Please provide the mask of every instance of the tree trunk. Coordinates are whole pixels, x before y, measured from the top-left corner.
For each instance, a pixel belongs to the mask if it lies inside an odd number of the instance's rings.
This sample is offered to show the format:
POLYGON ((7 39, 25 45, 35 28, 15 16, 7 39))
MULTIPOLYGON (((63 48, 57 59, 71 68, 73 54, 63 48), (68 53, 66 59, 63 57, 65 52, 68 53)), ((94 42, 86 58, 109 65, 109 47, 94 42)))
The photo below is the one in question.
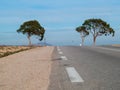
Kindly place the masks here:
POLYGON ((82 41, 82 47, 84 44, 84 37, 81 37, 82 41))
POLYGON ((28 36, 29 46, 31 46, 31 41, 30 36, 28 36))
POLYGON ((96 36, 94 36, 93 39, 93 46, 96 46, 96 36))

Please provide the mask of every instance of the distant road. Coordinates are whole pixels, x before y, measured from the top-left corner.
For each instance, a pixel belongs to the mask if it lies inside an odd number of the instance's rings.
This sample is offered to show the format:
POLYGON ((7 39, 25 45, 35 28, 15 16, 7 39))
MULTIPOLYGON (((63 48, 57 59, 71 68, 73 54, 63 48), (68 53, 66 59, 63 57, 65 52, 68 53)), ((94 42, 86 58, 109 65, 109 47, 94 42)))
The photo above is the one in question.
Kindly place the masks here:
POLYGON ((79 47, 71 46, 67 47, 57 47, 54 51, 53 59, 54 63, 52 67, 52 73, 50 77, 51 80, 50 83, 48 90, 120 90, 120 50, 119 46, 118 48, 110 46, 92 47, 79 47))

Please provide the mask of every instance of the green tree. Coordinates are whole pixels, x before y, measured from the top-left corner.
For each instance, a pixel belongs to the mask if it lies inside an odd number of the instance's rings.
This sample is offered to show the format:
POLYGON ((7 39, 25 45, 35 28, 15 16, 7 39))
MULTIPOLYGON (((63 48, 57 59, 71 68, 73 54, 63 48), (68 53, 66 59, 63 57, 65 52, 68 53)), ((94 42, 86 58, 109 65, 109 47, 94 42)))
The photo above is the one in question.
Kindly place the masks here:
POLYGON ((84 21, 83 26, 87 29, 85 30, 89 31, 89 34, 90 32, 93 36, 93 45, 97 44, 96 43, 96 38, 99 36, 105 35, 106 36, 112 34, 113 37, 115 32, 112 28, 111 28, 109 24, 108 24, 104 21, 100 19, 87 19, 89 20, 85 20, 85 23, 84 21))
POLYGON ((43 40, 44 36, 45 30, 39 23, 37 20, 32 20, 30 21, 24 22, 17 31, 19 33, 21 33, 27 35, 27 37, 29 41, 29 45, 31 45, 31 41, 30 37, 34 35, 38 36, 39 37, 41 38, 39 39, 40 41, 43 40))
POLYGON ((90 34, 89 33, 84 26, 80 26, 76 28, 76 31, 79 32, 82 40, 82 47, 84 43, 84 41, 86 36, 90 34))

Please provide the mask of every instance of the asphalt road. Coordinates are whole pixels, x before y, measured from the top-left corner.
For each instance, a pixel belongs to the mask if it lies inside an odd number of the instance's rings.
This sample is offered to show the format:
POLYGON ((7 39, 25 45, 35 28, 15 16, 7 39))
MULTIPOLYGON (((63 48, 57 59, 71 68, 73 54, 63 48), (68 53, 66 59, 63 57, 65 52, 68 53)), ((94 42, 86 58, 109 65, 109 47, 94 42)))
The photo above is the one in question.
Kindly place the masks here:
MULTIPOLYGON (((118 48, 106 46, 96 47, 81 47, 71 46, 67 47, 56 47, 55 51, 54 49, 53 59, 52 72, 50 78, 50 84, 48 90, 120 90, 120 50, 119 46, 118 48), (65 69, 70 67, 74 68, 79 75, 83 80, 84 81, 72 82, 71 79, 72 77, 69 75, 67 70, 65 69)), ((78 77, 77 79, 79 79, 78 77)), ((74 73, 73 74, 74 76, 74 73)))

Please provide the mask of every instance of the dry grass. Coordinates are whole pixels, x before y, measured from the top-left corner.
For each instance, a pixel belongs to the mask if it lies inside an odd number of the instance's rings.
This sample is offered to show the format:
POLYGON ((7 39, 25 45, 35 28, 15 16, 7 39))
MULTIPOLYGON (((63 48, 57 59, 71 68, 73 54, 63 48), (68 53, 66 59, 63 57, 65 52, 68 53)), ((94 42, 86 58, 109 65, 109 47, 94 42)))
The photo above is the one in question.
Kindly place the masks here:
POLYGON ((22 51, 27 50, 32 48, 34 47, 24 46, 0 46, 0 58, 5 56, 9 56, 8 55, 16 53, 22 51))

